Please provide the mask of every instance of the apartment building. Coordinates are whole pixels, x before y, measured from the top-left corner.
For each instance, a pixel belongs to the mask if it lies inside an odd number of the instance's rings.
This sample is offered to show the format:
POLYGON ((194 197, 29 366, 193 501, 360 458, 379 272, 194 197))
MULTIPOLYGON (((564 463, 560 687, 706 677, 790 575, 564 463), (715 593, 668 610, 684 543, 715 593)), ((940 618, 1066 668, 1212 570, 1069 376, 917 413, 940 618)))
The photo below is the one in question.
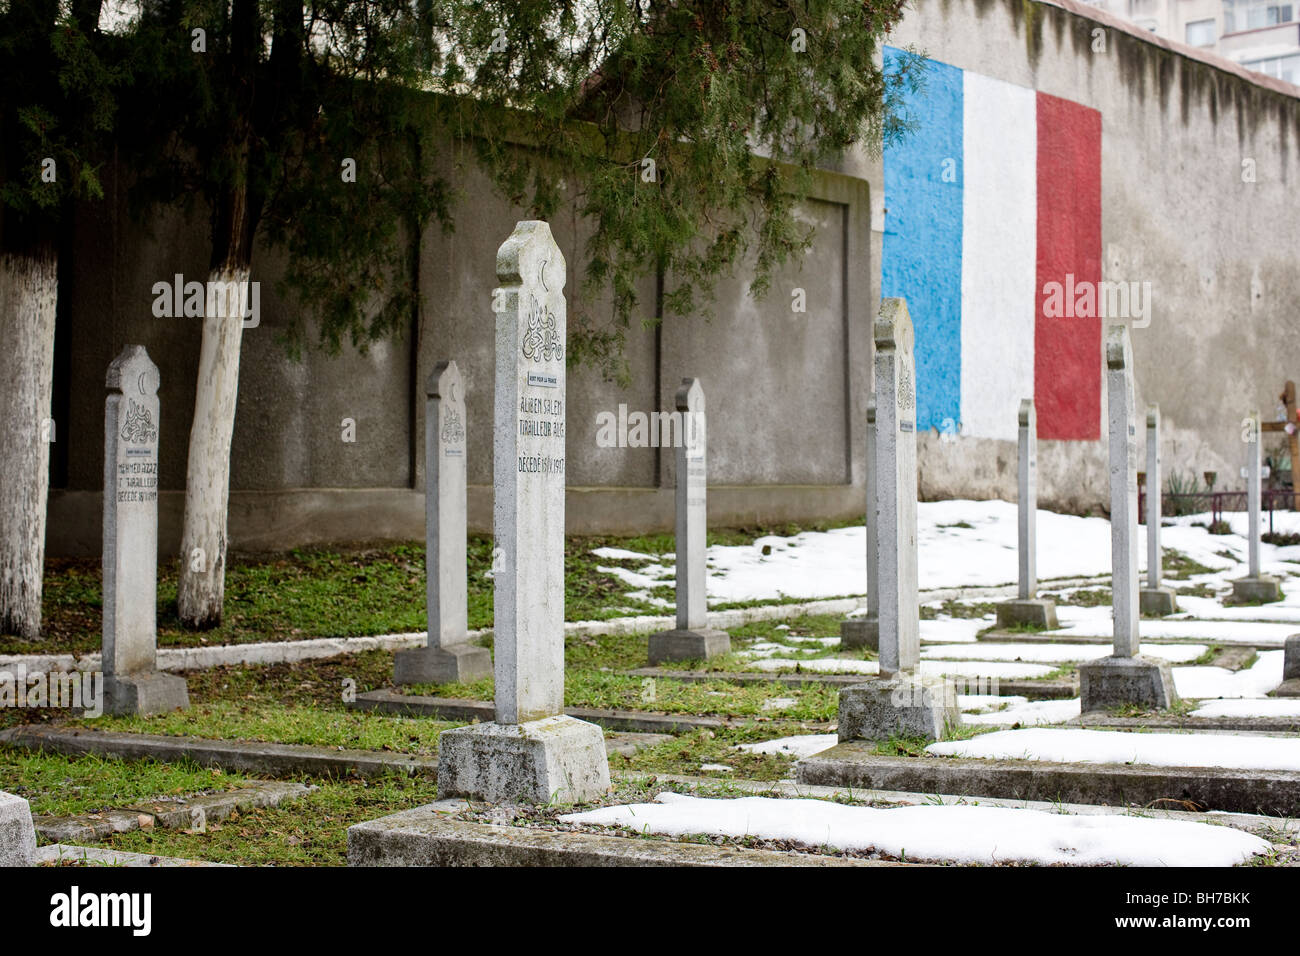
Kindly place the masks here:
POLYGON ((1215 52, 1249 69, 1300 85, 1300 0, 1096 0, 1092 5, 1124 18, 1163 37, 1215 52))

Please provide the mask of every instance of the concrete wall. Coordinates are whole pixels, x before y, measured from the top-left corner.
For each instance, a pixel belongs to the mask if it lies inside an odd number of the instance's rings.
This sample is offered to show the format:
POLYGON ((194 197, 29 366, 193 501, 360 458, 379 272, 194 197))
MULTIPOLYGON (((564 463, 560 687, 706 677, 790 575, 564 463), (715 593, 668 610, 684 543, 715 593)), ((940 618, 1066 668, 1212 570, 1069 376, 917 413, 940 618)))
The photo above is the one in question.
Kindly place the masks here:
MULTIPOLYGON (((596 416, 602 411, 670 411, 683 376, 702 378, 710 407, 711 522, 734 525, 856 514, 864 497, 853 463, 861 457, 863 376, 870 363, 868 325, 876 293, 867 246, 869 206, 866 181, 828 171, 818 175, 816 189, 800 214, 816 231, 811 255, 780 270, 769 296, 758 302, 748 295, 748 266, 719 282, 714 320, 671 316, 657 329, 631 323, 625 345, 630 384, 623 388, 589 366, 571 370, 568 396, 569 528, 589 532, 658 530, 672 528, 672 450, 597 447, 596 416), (792 312, 790 289, 804 288, 807 312, 792 312)), ((408 334, 332 357, 311 349, 292 361, 276 339, 292 307, 274 293, 284 263, 272 251, 256 249, 253 278, 261 282, 261 324, 244 332, 231 475, 230 542, 235 549, 274 550, 308 543, 423 537, 423 387, 436 362, 455 357, 466 382, 470 528, 491 529, 493 321, 496 249, 524 214, 501 198, 474 165, 451 166, 443 170, 459 190, 455 231, 445 234, 436 223, 420 239, 421 310, 408 334), (344 442, 343 419, 355 421, 355 442, 344 442)), ((129 217, 121 190, 112 201, 79 212, 58 333, 66 358, 55 387, 67 408, 54 414, 65 465, 56 474, 48 539, 50 554, 97 554, 99 547, 103 371, 125 342, 144 343, 162 372, 160 552, 171 555, 179 546, 186 458, 200 330, 196 319, 153 317, 154 282, 207 277, 206 215, 172 213, 155 217, 146 228, 129 217)), ((583 222, 571 214, 551 223, 569 264, 569 301, 582 283, 583 222)), ((651 275, 638 291, 649 315, 657 310, 658 280, 651 275)), ((588 304, 597 322, 613 311, 607 297, 588 304)))
MULTIPOLYGON (((1300 245, 1300 91, 1155 37, 1072 0, 918 0, 889 42, 974 73, 1076 102, 1101 113, 1101 277, 1153 282, 1151 326, 1133 331, 1139 398, 1163 407, 1167 472, 1217 470, 1228 487, 1238 485, 1240 418, 1254 406, 1270 418, 1285 379, 1300 379, 1297 249, 1300 245), (1242 182, 1243 160, 1253 160, 1254 182, 1242 182), (1092 50, 1098 29, 1105 36, 1105 52, 1092 50)), ((669 318, 660 329, 628 329, 629 387, 621 388, 587 367, 570 372, 568 525, 572 532, 632 532, 672 527, 672 455, 654 449, 598 449, 594 421, 601 410, 669 410, 682 375, 701 377, 709 398, 710 522, 731 525, 849 517, 862 511, 863 404, 870 382, 870 324, 878 306, 888 205, 881 162, 857 152, 821 176, 802 214, 817 230, 812 254, 782 271, 761 303, 747 296, 748 269, 720 283, 715 320, 669 318), (805 289, 808 312, 791 312, 794 288, 805 289)), ((423 382, 439 359, 456 358, 467 381, 471 528, 491 529, 491 348, 495 250, 520 217, 471 166, 448 169, 460 193, 453 234, 434 227, 420 240, 421 311, 407 336, 332 358, 314 351, 294 363, 275 341, 288 306, 274 295, 277 259, 259 248, 253 277, 262 281, 262 326, 245 334, 232 464, 230 542, 235 549, 267 550, 317 542, 422 537, 423 382), (343 418, 356 420, 356 443, 341 441, 343 418)), ((162 371, 161 551, 177 550, 199 333, 197 321, 153 318, 151 285, 176 273, 203 279, 207 261, 207 219, 201 210, 156 217, 146 233, 126 215, 123 191, 109 178, 110 201, 80 212, 61 291, 55 418, 59 443, 49 526, 49 553, 98 553, 104 370, 125 342, 143 342, 162 371)), ((928 431, 918 437, 923 498, 1015 496, 1015 445, 1007 439, 928 431)), ((1105 444, 1095 440, 1044 441, 1038 456, 1043 504, 1082 512, 1105 504, 1105 444)), ((569 260, 570 292, 581 282, 582 223, 562 214, 551 226, 569 260)), ((655 302, 656 280, 640 289, 644 302, 655 302)))
MULTIPOLYGON (((932 59, 1026 88, 1074 101, 1101 112, 1101 278, 1152 282, 1153 309, 1149 327, 1132 329, 1139 401, 1162 406, 1165 473, 1218 471, 1220 487, 1240 487, 1240 419, 1254 407, 1271 419, 1285 380, 1300 379, 1300 275, 1295 254, 1300 245, 1300 90, 1151 35, 1098 11, 1072 2, 1023 4, 1018 0, 919 0, 890 41, 896 46, 912 46, 932 59), (1249 160, 1255 181, 1243 182, 1243 162, 1249 160), (1093 52, 1098 30, 1105 39, 1104 50, 1093 52)), ((1015 496, 1015 442, 931 433, 920 437, 921 492, 925 498, 1015 496)), ((1040 501, 1046 506, 1081 511, 1104 506, 1106 495, 1106 447, 1103 441, 1043 441, 1039 453, 1040 501)), ((1265 454, 1282 452, 1282 438, 1269 435, 1265 454)), ((883 178, 878 164, 868 176, 876 188, 883 178)))

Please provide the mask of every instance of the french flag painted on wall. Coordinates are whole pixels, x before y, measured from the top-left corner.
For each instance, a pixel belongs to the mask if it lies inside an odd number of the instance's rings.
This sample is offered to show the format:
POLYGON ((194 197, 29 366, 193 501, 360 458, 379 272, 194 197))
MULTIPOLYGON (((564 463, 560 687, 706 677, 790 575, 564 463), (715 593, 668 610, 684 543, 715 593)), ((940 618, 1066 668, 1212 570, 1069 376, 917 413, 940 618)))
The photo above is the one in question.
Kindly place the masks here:
MULTIPOLYGON (((1101 319, 1044 316, 1045 285, 1101 281, 1101 116, 1095 109, 927 59, 924 91, 906 96, 903 107, 916 129, 884 151, 885 230, 882 260, 882 295, 906 297, 915 332, 918 427, 979 437, 1015 439, 1020 399, 1035 398, 1039 438, 1093 440, 1100 438, 1101 319)), ((885 48, 886 69, 903 54, 897 48, 885 48)))

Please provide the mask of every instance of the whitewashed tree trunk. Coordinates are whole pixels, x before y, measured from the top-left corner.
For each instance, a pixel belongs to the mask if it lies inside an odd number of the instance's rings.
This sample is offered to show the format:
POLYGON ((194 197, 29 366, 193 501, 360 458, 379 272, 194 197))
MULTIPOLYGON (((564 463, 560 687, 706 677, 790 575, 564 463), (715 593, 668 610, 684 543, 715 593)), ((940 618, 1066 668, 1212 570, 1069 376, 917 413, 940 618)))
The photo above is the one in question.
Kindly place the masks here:
POLYGON ((57 259, 50 257, 0 255, 0 633, 16 634, 26 639, 36 639, 40 633, 46 515, 49 479, 49 441, 56 437, 50 420, 57 288, 57 259))
POLYGON ((244 307, 249 278, 248 269, 221 269, 210 272, 196 387, 195 407, 189 445, 178 601, 179 620, 188 627, 206 628, 218 625, 222 620, 231 444, 235 417, 244 307), (244 296, 233 293, 231 283, 237 283, 244 296))

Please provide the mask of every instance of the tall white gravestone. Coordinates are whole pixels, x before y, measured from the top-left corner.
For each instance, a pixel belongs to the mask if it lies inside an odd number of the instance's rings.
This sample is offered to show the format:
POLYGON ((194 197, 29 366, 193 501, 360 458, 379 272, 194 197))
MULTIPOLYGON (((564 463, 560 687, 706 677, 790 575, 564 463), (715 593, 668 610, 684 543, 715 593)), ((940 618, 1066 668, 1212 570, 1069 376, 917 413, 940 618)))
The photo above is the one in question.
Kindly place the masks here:
POLYGON ((1128 704, 1151 708, 1168 708, 1178 699, 1168 661, 1139 656, 1139 603, 1137 517, 1137 466, 1136 409, 1132 354, 1128 327, 1116 324, 1108 329, 1106 339, 1110 495, 1112 550, 1113 656, 1079 664, 1082 711, 1087 712, 1128 704))
POLYGON ((1261 457, 1261 420, 1259 411, 1253 411, 1248 419, 1243 430, 1247 452, 1245 475, 1247 483, 1249 573, 1247 577, 1233 581, 1232 602, 1237 603, 1267 603, 1281 600, 1282 596, 1279 578, 1261 574, 1261 508, 1263 471, 1261 457))
POLYGON ((398 651, 395 660, 396 684, 469 682, 492 674, 491 651, 469 642, 467 612, 467 564, 466 411, 462 376, 454 360, 437 364, 428 381, 425 421, 426 483, 426 595, 428 623, 427 647, 398 651))
POLYGON ((159 412, 159 372, 142 345, 127 345, 110 365, 106 378, 105 443, 103 513, 103 625, 104 711, 111 714, 150 714, 188 707, 187 687, 183 678, 158 671, 156 664, 157 533, 159 412))
POLYGON ((997 623, 999 627, 1028 626, 1045 629, 1058 627, 1054 600, 1037 596, 1036 559, 1037 473, 1037 442, 1036 411, 1033 399, 1022 399, 1018 413, 1018 546, 1019 568, 1017 599, 997 605, 997 623))
POLYGON ((707 624, 707 440, 705 397, 699 379, 685 378, 676 395, 676 407, 680 422, 677 430, 675 511, 676 629, 656 633, 649 639, 649 663, 653 666, 667 661, 704 660, 730 652, 730 637, 725 631, 709 628, 707 624))
POLYGON ((923 680, 916 674, 919 666, 919 602, 917 590, 917 489, 915 373, 913 329, 904 299, 884 298, 874 329, 876 426, 874 474, 877 514, 877 563, 880 678, 843 689, 839 698, 839 740, 884 739, 899 734, 939 739, 947 728, 960 724, 954 684, 943 680, 923 680))
POLYGON ((849 618, 840 623, 841 644, 843 648, 863 647, 879 650, 879 592, 877 566, 878 536, 877 532, 878 510, 876 491, 875 460, 876 405, 873 395, 868 401, 866 410, 865 463, 866 508, 865 517, 866 557, 866 591, 867 597, 866 616, 849 618))
POLYGON ((1146 422, 1146 488, 1147 586, 1140 591, 1140 610, 1143 615, 1162 616, 1175 613, 1177 609, 1176 597, 1172 589, 1162 586, 1162 550, 1160 541, 1162 516, 1162 481, 1160 451, 1160 410, 1155 404, 1148 407, 1146 422))
POLYGON ((545 221, 522 221, 497 252, 498 289, 494 295, 496 364, 494 428, 494 639, 495 721, 446 731, 440 738, 439 791, 442 796, 464 795, 496 803, 578 802, 604 794, 610 785, 603 733, 599 727, 563 714, 564 672, 564 570, 566 346, 565 261, 545 221))

